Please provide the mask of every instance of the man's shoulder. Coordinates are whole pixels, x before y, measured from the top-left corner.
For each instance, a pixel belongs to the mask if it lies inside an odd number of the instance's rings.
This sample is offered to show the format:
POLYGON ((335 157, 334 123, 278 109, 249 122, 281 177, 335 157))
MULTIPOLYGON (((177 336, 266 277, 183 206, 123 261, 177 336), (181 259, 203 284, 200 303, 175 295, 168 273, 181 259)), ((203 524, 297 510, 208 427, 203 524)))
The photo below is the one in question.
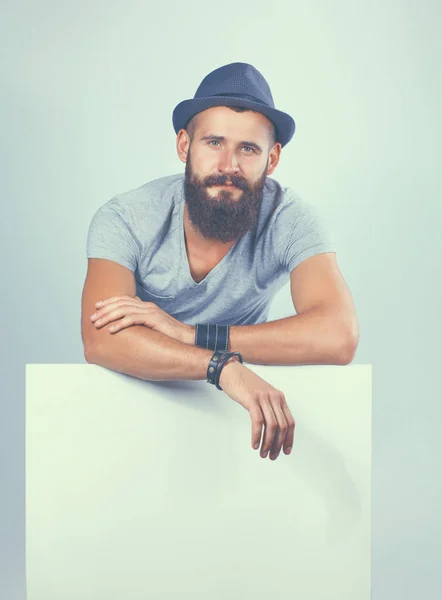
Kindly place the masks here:
POLYGON ((182 196, 184 174, 176 174, 155 179, 141 185, 131 190, 119 193, 103 204, 96 210, 92 220, 92 227, 101 226, 105 223, 117 227, 122 221, 131 230, 134 235, 146 236, 146 230, 154 230, 156 225, 160 227, 169 219, 176 206, 180 203, 182 196))
POLYGON ((274 221, 287 220, 287 218, 294 217, 305 213, 312 205, 308 202, 291 186, 285 185, 274 179, 268 177, 266 181, 264 192, 264 197, 268 197, 265 203, 269 211, 269 216, 274 221))
POLYGON ((119 193, 109 200, 107 204, 122 208, 127 207, 136 207, 136 205, 145 206, 158 203, 159 204, 164 203, 164 197, 171 199, 180 194, 182 187, 184 178, 184 174, 174 174, 154 179, 128 191, 119 193))

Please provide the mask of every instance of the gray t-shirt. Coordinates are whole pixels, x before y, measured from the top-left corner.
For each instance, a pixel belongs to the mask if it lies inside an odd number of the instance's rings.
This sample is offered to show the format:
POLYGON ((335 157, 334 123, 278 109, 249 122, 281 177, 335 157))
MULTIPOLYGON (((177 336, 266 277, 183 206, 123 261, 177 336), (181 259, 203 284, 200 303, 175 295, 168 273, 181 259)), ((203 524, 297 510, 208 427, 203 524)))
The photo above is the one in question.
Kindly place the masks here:
POLYGON ((267 178, 257 227, 238 240, 220 262, 198 283, 191 277, 185 244, 183 215, 184 203, 184 173, 153 180, 133 190, 117 195, 99 208, 94 215, 89 228, 87 240, 87 257, 108 259, 126 267, 134 273, 136 284, 136 294, 144 301, 154 302, 165 311, 186 324, 211 323, 230 325, 246 325, 266 322, 272 298, 289 280, 290 272, 303 261, 316 254, 336 251, 332 235, 315 209, 290 189, 282 186, 274 179, 267 178))

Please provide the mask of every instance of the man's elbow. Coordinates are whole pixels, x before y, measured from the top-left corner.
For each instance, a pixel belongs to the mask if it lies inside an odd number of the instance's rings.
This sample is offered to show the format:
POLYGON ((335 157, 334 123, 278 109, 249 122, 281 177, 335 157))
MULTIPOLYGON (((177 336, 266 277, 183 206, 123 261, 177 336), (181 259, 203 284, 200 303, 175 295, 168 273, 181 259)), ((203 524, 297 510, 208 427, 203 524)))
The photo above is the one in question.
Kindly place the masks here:
POLYGON ((337 355, 338 365, 342 365, 344 366, 350 364, 353 360, 355 356, 359 341, 359 329, 357 320, 355 320, 351 325, 346 327, 341 335, 341 342, 338 349, 337 355))
POLYGON ((92 364, 100 364, 101 357, 105 346, 104 341, 102 338, 105 332, 104 330, 108 328, 107 326, 101 330, 96 330, 94 326, 88 323, 87 327, 83 327, 81 334, 83 345, 84 358, 87 363, 92 364))
POLYGON ((92 364, 99 364, 99 354, 97 344, 93 344, 93 343, 89 341, 90 342, 85 342, 83 343, 84 349, 84 358, 87 363, 92 364))
POLYGON ((94 364, 96 360, 91 347, 85 345, 84 348, 84 358, 86 362, 90 364, 94 364))

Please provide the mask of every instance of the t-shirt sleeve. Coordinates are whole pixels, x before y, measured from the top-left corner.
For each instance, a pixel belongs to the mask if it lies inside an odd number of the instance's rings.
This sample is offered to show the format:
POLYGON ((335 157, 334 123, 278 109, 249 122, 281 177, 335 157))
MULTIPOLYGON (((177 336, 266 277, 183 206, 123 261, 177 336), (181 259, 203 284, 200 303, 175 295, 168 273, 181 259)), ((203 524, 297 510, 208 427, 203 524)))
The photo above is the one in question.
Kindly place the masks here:
POLYGON ((87 258, 100 258, 110 260, 118 263, 126 267, 135 272, 138 264, 139 252, 138 242, 129 223, 125 219, 118 208, 108 203, 98 209, 94 215, 90 224, 87 237, 87 258))
POLYGON ((333 234, 315 207, 296 195, 281 209, 276 219, 275 246, 276 261, 289 273, 303 261, 315 255, 327 252, 337 252, 333 234))

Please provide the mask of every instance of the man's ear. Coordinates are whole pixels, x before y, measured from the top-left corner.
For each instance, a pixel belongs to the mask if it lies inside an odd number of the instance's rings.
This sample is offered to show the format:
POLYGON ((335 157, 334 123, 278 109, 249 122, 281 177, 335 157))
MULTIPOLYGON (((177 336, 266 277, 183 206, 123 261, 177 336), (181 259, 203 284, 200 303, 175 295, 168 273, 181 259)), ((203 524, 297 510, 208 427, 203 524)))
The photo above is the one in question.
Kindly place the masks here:
POLYGON ((282 148, 281 144, 278 141, 273 147, 269 155, 269 163, 267 171, 267 175, 271 175, 275 170, 279 162, 282 148))
POLYGON ((180 160, 185 163, 187 162, 187 157, 189 149, 190 143, 190 139, 188 133, 185 129, 181 129, 177 134, 176 145, 177 153, 180 160))

